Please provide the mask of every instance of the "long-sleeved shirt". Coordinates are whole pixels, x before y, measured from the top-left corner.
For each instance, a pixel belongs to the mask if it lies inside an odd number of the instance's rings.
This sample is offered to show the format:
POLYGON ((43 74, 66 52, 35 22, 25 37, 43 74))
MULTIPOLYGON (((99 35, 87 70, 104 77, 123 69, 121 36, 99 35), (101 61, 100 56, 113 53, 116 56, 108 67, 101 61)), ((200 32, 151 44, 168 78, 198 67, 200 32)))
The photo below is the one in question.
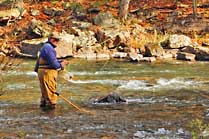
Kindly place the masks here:
POLYGON ((63 68, 61 64, 61 61, 58 61, 56 57, 56 52, 52 44, 48 42, 44 44, 40 51, 40 58, 44 59, 46 61, 50 68, 58 70, 64 69, 63 68))

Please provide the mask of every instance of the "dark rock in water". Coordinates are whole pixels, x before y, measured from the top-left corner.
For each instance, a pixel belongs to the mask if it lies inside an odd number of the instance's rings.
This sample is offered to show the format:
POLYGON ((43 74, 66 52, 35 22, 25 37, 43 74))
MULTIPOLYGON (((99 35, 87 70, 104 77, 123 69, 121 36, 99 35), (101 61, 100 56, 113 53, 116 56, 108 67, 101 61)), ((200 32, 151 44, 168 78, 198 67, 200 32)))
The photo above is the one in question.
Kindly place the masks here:
POLYGON ((101 98, 100 98, 95 101, 95 103, 119 103, 126 102, 126 100, 118 94, 116 93, 111 93, 106 96, 101 98))

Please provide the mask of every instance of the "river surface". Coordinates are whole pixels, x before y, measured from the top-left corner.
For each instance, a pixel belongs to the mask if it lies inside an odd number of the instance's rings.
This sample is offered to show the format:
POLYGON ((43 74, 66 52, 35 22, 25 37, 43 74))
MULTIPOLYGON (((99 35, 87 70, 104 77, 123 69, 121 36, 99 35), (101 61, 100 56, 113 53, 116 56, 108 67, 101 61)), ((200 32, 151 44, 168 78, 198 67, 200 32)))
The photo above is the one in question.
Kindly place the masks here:
POLYGON ((189 126, 193 120, 199 119, 206 125, 209 121, 209 63, 202 62, 169 61, 150 63, 132 63, 118 60, 104 61, 90 61, 75 59, 68 59, 72 62, 67 68, 65 72, 73 74, 73 79, 70 80, 61 74, 58 83, 57 91, 61 93, 64 97, 80 107, 92 112, 93 114, 82 112, 76 109, 64 101, 60 97, 56 110, 52 111, 44 111, 39 108, 40 90, 37 75, 33 70, 35 60, 23 60, 22 64, 10 71, 2 73, 3 82, 1 83, 0 104, 0 138, 17 138, 40 139, 44 138, 61 139, 162 139, 188 139, 192 138, 192 130, 189 126), (92 102, 96 99, 105 96, 112 92, 117 93, 126 99, 128 103, 116 104, 98 104, 92 102))

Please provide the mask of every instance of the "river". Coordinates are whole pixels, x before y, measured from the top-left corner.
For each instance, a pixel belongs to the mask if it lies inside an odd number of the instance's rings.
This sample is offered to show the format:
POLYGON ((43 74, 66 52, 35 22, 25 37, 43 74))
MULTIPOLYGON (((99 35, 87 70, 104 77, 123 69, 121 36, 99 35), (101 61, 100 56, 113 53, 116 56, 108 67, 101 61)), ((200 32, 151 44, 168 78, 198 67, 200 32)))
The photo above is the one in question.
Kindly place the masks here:
POLYGON ((57 108, 53 111, 44 111, 39 108, 40 90, 37 75, 33 70, 35 60, 23 60, 20 66, 16 67, 9 71, 2 73, 3 81, 1 84, 0 109, 0 137, 5 138, 26 138, 30 139, 37 138, 82 139, 161 139, 189 139, 194 136, 192 133, 201 127, 196 127, 191 128, 191 124, 198 120, 202 122, 201 126, 207 124, 209 120, 209 69, 209 64, 205 62, 169 61, 150 63, 132 63, 121 60, 99 61, 89 61, 78 59, 68 59, 72 62, 67 68, 65 73, 73 74, 73 80, 65 79, 60 75, 57 90, 66 98, 82 108, 94 112, 94 115, 79 111, 61 99, 59 99, 57 108), (93 103, 93 100, 110 94, 112 92, 117 93, 126 99, 128 103, 116 104, 99 104, 93 103))

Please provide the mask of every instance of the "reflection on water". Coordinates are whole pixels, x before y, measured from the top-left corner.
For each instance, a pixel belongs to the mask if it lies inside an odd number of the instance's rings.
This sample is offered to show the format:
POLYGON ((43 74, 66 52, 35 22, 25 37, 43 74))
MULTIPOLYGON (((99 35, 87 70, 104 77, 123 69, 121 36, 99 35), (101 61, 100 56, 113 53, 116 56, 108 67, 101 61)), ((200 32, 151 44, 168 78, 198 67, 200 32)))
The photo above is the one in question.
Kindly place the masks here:
POLYGON ((4 74, 4 81, 1 85, 4 92, 0 97, 0 137, 11 138, 79 138, 87 139, 98 138, 113 138, 124 139, 128 138, 141 139, 151 139, 168 138, 170 139, 191 138, 191 133, 188 128, 188 124, 194 119, 202 119, 206 124, 209 120, 209 103, 208 99, 209 81, 208 63, 204 63, 200 62, 194 63, 180 61, 176 62, 152 63, 144 63, 138 64, 119 61, 89 61, 72 59, 72 63, 66 70, 75 76, 72 80, 67 80, 60 78, 58 84, 58 92, 76 104, 90 111, 96 112, 96 115, 90 115, 79 111, 74 108, 60 99, 58 102, 58 108, 54 111, 49 112, 39 109, 39 100, 40 94, 39 83, 37 78, 37 74, 33 71, 34 61, 25 61, 19 68, 4 74), (127 99, 127 103, 123 104, 93 104, 91 100, 108 94, 115 91, 127 99))

